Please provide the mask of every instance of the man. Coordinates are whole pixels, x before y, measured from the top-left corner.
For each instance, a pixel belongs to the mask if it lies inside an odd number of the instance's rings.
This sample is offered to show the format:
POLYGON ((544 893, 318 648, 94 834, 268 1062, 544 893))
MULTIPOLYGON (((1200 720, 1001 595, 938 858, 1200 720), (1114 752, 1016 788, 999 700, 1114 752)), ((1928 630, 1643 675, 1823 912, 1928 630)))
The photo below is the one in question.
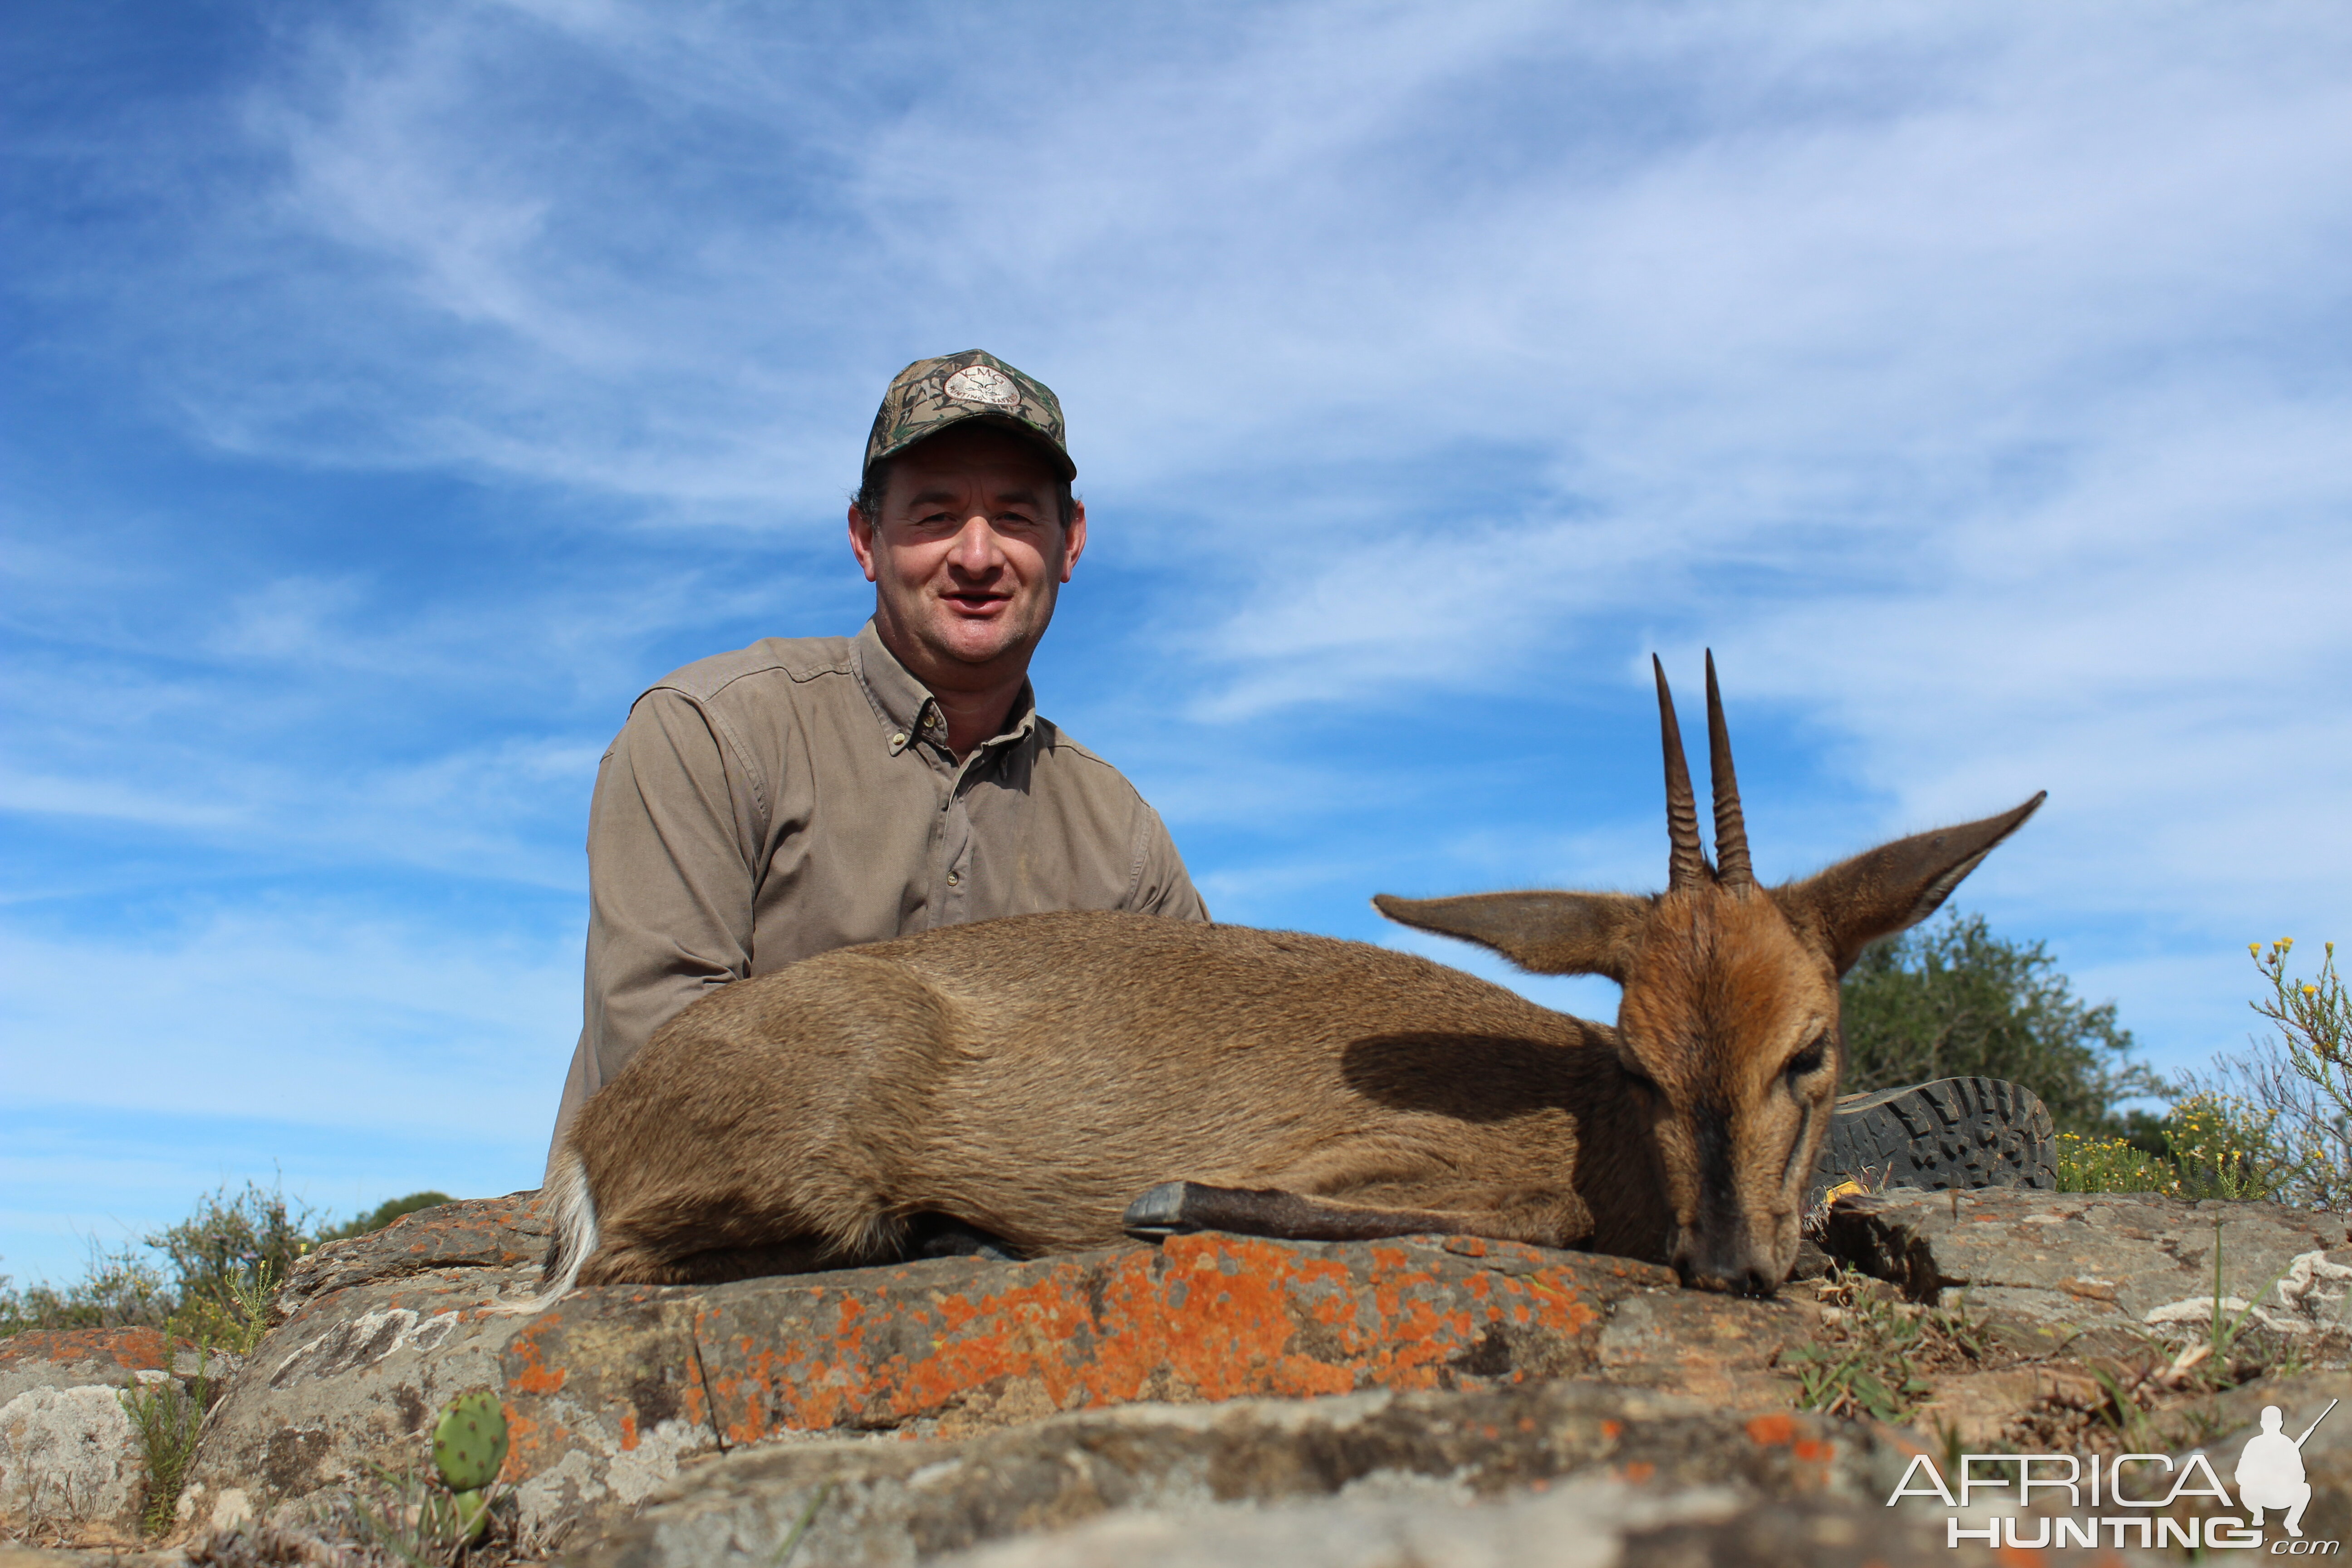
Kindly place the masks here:
POLYGON ((994 916, 1059 910, 1119 910, 1203 921, 1208 916, 1160 818, 1121 775, 1037 713, 1026 669, 1087 539, 1057 398, 1042 384, 976 349, 909 365, 890 384, 868 438, 862 485, 847 516, 851 551, 877 594, 874 616, 856 637, 766 640, 673 671, 639 698, 598 772, 588 839, 592 895, 583 1031, 564 1088, 556 1131, 672 1016, 711 989, 832 949, 994 916))
MULTIPOLYGON (((643 693, 599 768, 588 841, 592 896, 583 1031, 562 1093, 556 1131, 677 1012, 714 988, 832 949, 999 915, 1061 910, 1118 910, 1205 921, 1208 915, 1159 818, 1123 777, 1037 714, 1025 672, 1087 538, 1057 399, 1045 385, 980 350, 912 363, 890 384, 868 438, 862 485, 847 516, 851 550, 876 593, 875 616, 854 638, 772 639, 684 667, 643 693)), ((1834 1121, 1817 1194, 1844 1174, 1864 1186, 2052 1184, 2056 1147, 2046 1110, 2021 1087, 1968 1078, 1846 1100, 1834 1121)))

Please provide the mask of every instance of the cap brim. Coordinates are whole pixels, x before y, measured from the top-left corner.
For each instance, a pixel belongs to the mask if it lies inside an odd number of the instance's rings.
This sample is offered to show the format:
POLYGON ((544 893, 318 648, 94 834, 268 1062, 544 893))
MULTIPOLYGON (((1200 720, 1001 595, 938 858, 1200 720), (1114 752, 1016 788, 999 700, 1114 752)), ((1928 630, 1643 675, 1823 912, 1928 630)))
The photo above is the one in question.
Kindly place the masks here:
POLYGON ((906 441, 875 455, 866 464, 887 460, 968 423, 983 422, 1022 437, 1045 456, 1064 482, 1074 481, 1076 470, 1067 453, 1034 426, 1015 417, 993 411, 974 410, 930 425, 906 441))

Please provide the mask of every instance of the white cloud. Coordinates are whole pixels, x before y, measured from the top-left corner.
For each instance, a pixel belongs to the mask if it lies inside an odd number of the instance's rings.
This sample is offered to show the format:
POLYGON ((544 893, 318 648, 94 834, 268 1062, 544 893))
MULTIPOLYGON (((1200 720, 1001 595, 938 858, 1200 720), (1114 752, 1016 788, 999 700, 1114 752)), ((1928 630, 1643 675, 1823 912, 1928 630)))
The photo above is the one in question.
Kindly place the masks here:
POLYGON ((1582 5, 913 9, 887 30, 848 10, 449 2, 299 19, 226 94, 104 134, 77 121, 46 142, 89 205, 43 218, 22 292, 94 407, 163 413, 188 465, 149 476, 150 426, 78 433, 119 493, 60 468, 11 495, 4 802, 44 868, 12 889, 11 974, 109 976, 89 1017, 26 984, 28 1038, 92 1042, 85 1091, 149 1106, 158 1062, 286 1082, 299 1114, 428 1115, 445 1070, 488 1072, 490 1124, 539 1091, 507 1058, 559 1055, 576 1017, 576 952, 534 933, 544 889, 576 890, 588 774, 630 694, 718 626, 845 631, 864 591, 838 560, 841 502, 882 376, 914 356, 983 343, 1060 389, 1098 535, 1055 636, 1070 651, 1046 708, 1150 783, 1220 908, 1337 925, 1372 890, 1654 880, 1660 861, 1646 654, 1694 692, 1699 647, 1720 658, 1764 857, 1791 869, 2051 788, 2051 806, 1963 895, 2029 935, 2168 1051, 2229 1042, 2248 936, 2326 936, 2352 865, 2343 588, 2352 559, 2344 229, 2352 214, 2352 22, 2321 7, 1582 5), (220 900, 215 918, 89 942, 55 901, 122 885, 220 900), (518 905, 440 937, 407 907, 418 874, 518 905), (288 905, 281 877, 348 879, 348 902, 288 905), (1464 782, 1510 766, 1559 795, 1464 782))
POLYGON ((12 1037, 50 1047, 12 1052, 5 1100, 10 1107, 102 1107, 136 1113, 270 1119, 314 1127, 415 1131, 422 1137, 542 1142, 578 1025, 580 942, 577 931, 526 931, 509 918, 489 926, 389 909, 382 894, 373 899, 265 899, 164 924, 149 916, 110 933, 59 933, 21 918, 0 926, 0 964, 12 1037))

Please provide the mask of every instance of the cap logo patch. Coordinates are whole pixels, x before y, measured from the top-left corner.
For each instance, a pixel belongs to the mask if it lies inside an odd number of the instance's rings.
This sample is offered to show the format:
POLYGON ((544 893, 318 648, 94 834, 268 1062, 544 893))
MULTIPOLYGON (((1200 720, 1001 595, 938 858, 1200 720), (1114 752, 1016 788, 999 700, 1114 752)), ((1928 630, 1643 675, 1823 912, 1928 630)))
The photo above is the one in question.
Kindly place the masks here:
POLYGON ((974 363, 959 371, 946 381, 942 389, 947 397, 960 401, 977 403, 1005 409, 1017 408, 1021 400, 1018 389, 1008 376, 992 367, 974 363))

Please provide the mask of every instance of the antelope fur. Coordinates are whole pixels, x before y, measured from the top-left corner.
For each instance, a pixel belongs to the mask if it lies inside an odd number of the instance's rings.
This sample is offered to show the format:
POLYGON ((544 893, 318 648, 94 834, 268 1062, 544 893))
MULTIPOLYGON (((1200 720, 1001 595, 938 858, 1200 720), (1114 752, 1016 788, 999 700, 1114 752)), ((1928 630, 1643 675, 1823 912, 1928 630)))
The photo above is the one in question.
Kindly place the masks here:
POLYGON ((1804 879, 1768 888, 1754 880, 1711 655, 1706 668, 1717 861, 1706 858, 1670 693, 1657 668, 1671 845, 1669 887, 1657 896, 1541 890, 1373 902, 1391 920, 1484 944, 1533 973, 1603 974, 1623 987, 1615 1027, 1550 1010, 1461 972, 1379 946, 1301 934, 1099 911, 1012 916, 831 952, 723 987, 679 1014, 574 1119, 553 1162, 555 1241, 540 1296, 501 1310, 537 1311, 578 1284, 692 1282, 895 1261, 918 1215, 950 1215, 1034 1257, 1116 1245, 1129 1202, 1168 1181, 1311 1198, 1330 1212, 1383 1209, 1401 1229, 1458 1232, 1666 1261, 1699 1287, 1769 1293, 1793 1264, 1805 1188, 1827 1132, 1839 1075, 1838 979, 1869 942, 1923 920, 2044 797, 1999 816, 1892 842, 1804 879))

